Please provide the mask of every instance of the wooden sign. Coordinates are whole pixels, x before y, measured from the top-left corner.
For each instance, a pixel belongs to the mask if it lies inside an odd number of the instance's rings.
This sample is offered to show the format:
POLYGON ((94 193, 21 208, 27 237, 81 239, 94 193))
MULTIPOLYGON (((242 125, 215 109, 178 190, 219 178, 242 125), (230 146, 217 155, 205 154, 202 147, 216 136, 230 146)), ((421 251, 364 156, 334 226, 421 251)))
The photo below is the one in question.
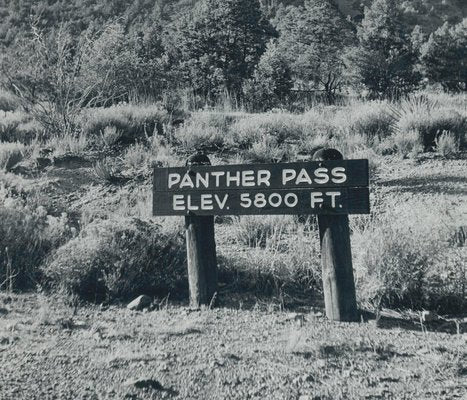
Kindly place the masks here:
POLYGON ((332 215, 369 213, 369 193, 368 160, 333 160, 322 161, 270 164, 212 166, 204 165, 176 168, 154 168, 154 179, 153 214, 158 216, 167 215, 197 215, 202 216, 215 215, 302 214, 323 214, 332 215))

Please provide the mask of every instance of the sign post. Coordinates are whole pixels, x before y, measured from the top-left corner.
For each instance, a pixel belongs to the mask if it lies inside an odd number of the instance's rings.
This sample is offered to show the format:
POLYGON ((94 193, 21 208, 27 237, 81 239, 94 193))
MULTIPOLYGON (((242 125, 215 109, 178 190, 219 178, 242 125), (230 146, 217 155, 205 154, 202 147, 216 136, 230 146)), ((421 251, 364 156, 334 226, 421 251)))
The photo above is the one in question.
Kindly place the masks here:
MULTIPOLYGON (((206 216, 199 216, 189 211, 185 217, 185 223, 187 254, 188 280, 189 280, 190 302, 191 306, 197 308, 203 305, 210 305, 217 291, 217 267, 214 222, 214 216, 210 215, 206 216)), ((187 165, 188 169, 193 166, 210 165, 210 160, 206 155, 198 154, 191 157, 187 160, 187 165)))
POLYGON ((207 156, 198 154, 188 159, 186 167, 170 168, 154 168, 153 215, 184 215, 186 222, 188 271, 190 288, 190 300, 192 305, 209 304, 217 289, 217 273, 213 215, 313 214, 317 214, 320 228, 323 274, 323 282, 327 315, 330 319, 346 321, 356 320, 357 314, 351 256, 348 214, 360 214, 369 213, 369 193, 368 160, 344 160, 337 150, 327 149, 315 154, 314 161, 272 164, 234 165, 211 166, 207 156))
MULTIPOLYGON (((358 321, 355 286, 353 272, 350 235, 348 215, 319 215, 318 219, 321 253, 322 277, 326 315, 328 319, 338 321, 358 321)), ((330 149, 317 150, 312 159, 323 161, 344 159, 342 154, 336 150, 330 149)))

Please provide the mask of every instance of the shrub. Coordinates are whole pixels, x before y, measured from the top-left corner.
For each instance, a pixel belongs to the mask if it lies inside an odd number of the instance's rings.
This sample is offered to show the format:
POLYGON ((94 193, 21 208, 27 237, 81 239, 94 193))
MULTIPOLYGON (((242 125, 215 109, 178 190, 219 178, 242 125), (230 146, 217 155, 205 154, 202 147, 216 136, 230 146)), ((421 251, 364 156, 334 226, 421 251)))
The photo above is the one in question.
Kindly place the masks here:
POLYGON ((0 111, 4 111, 6 112, 10 111, 14 111, 18 109, 20 105, 19 102, 15 96, 8 92, 0 90, 0 111))
POLYGON ((246 148, 251 147, 253 143, 262 141, 265 136, 273 137, 278 146, 283 144, 287 141, 296 141, 303 137, 305 131, 304 124, 300 121, 299 117, 289 114, 280 112, 278 113, 254 114, 238 121, 232 126, 232 130, 235 142, 239 147, 246 148))
POLYGON ((264 136, 258 141, 253 143, 250 148, 242 152, 241 156, 246 162, 251 163, 271 163, 285 161, 291 158, 291 150, 290 146, 282 145, 278 145, 275 138, 271 136, 264 136))
POLYGON ((120 141, 122 135, 121 132, 114 126, 110 125, 105 127, 103 131, 101 131, 101 137, 104 145, 108 147, 112 147, 120 141))
POLYGON ((344 158, 351 158, 354 153, 357 153, 368 147, 366 138, 363 135, 350 133, 346 130, 341 130, 327 142, 327 146, 339 150, 343 154, 344 158))
POLYGON ((430 150, 435 144, 436 137, 444 131, 450 131, 459 141, 464 140, 463 136, 467 127, 467 118, 461 116, 460 114, 453 110, 440 109, 429 114, 408 115, 401 119, 398 124, 400 131, 407 132, 411 130, 416 130, 420 133, 423 144, 425 150, 430 150))
POLYGON ((96 177, 104 182, 111 183, 115 180, 117 173, 116 165, 114 160, 107 157, 103 159, 96 161, 93 166, 93 171, 96 177))
POLYGON ((129 143, 146 138, 156 133, 163 134, 163 124, 168 121, 168 115, 165 111, 154 105, 137 105, 123 104, 105 108, 98 108, 90 110, 86 110, 81 117, 81 127, 85 134, 92 137, 97 137, 105 133, 105 128, 110 127, 114 127, 120 134, 118 141, 124 143, 129 143))
POLYGON ((413 157, 422 152, 423 152, 423 145, 420 137, 420 133, 416 130, 412 130, 406 133, 402 132, 398 132, 393 136, 394 144, 396 148, 398 153, 404 158, 408 156, 412 156, 413 157))
POLYGON ((66 154, 71 154, 78 155, 82 154, 88 147, 90 143, 88 138, 86 134, 82 133, 75 135, 68 133, 64 133, 64 134, 52 136, 47 142, 47 146, 53 149, 54 156, 58 156, 66 154))
POLYGON ((352 133, 364 136, 366 139, 368 144, 372 144, 375 139, 381 139, 390 135, 391 133, 391 127, 392 117, 388 112, 388 106, 387 102, 377 101, 372 101, 370 102, 353 104, 352 106, 344 107, 337 112, 334 121, 336 125, 347 129, 352 133))
POLYGON ((8 171, 23 159, 25 151, 25 146, 20 143, 6 143, 0 142, 0 170, 4 171, 8 171))
POLYGON ((213 126, 199 126, 194 123, 188 123, 176 130, 173 136, 178 143, 182 146, 183 150, 187 152, 203 150, 220 150, 225 146, 226 142, 225 133, 213 126))
POLYGON ((435 143, 436 149, 442 156, 447 157, 451 156, 455 154, 459 151, 459 141, 450 131, 445 131, 435 139, 435 143))
POLYGON ((396 107, 392 107, 391 111, 394 119, 393 126, 395 132, 400 133, 406 133, 414 130, 418 131, 425 151, 432 149, 435 144, 436 137, 444 131, 450 131, 456 138, 462 147, 465 143, 465 132, 467 128, 467 117, 461 114, 454 109, 444 107, 426 96, 413 96, 404 100, 396 107))
POLYGON ((294 222, 292 217, 287 215, 276 216, 272 215, 256 216, 250 216, 246 215, 235 219, 232 228, 236 240, 239 244, 246 245, 250 247, 263 247, 275 237, 280 236, 294 228, 294 222))
POLYGON ((27 120, 18 124, 12 137, 16 140, 23 143, 30 143, 39 137, 44 136, 44 130, 40 122, 34 119, 27 120))
POLYGON ((154 164, 160 167, 172 167, 177 166, 184 165, 186 160, 180 160, 178 156, 174 152, 159 136, 153 136, 151 143, 151 149, 152 157, 151 159, 154 164))
POLYGON ((219 267, 220 279, 236 284, 238 290, 252 290, 259 294, 291 295, 297 297, 310 290, 321 290, 321 270, 319 258, 319 240, 316 230, 310 231, 305 224, 299 224, 290 217, 265 217, 270 222, 262 224, 261 218, 255 219, 246 219, 235 224, 239 224, 233 232, 237 241, 245 243, 249 242, 254 245, 261 245, 245 251, 237 246, 219 246, 219 267), (278 222, 278 226, 274 227, 274 221, 278 222))
POLYGON ((244 115, 239 113, 205 112, 197 112, 192 114, 190 118, 179 128, 174 131, 174 139, 183 146, 186 151, 200 150, 203 149, 218 150, 226 146, 230 146, 233 144, 230 135, 230 129, 233 123, 244 115))
POLYGON ((163 233, 159 225, 128 218, 115 218, 108 220, 97 220, 89 224, 80 234, 59 249, 44 268, 44 273, 54 287, 88 300, 126 298, 144 293, 148 295, 165 295, 169 292, 178 291, 184 284, 186 275, 184 266, 185 254, 181 237, 163 233))
POLYGON ((352 240, 354 247, 354 264, 356 275, 357 293, 362 304, 371 304, 375 307, 385 306, 396 307, 435 309, 439 311, 452 313, 461 309, 465 304, 465 294, 466 276, 463 267, 467 261, 465 252, 461 253, 449 242, 455 230, 455 220, 444 211, 447 207, 442 198, 432 198, 422 203, 418 200, 389 203, 380 215, 373 215, 373 220, 360 230, 355 229, 352 240))
POLYGON ((15 112, 5 112, 0 121, 0 141, 7 142, 14 142, 16 141, 27 142, 33 139, 40 131, 40 127, 37 122, 33 120, 30 116, 23 112, 13 111, 15 112))
POLYGON ((33 209, 22 207, 12 207, 11 200, 8 207, 0 206, 0 287, 16 290, 22 290, 34 288, 40 280, 40 265, 51 251, 66 241, 73 233, 73 229, 69 226, 66 214, 56 217, 47 214, 44 208, 40 207, 33 209))
POLYGON ((151 155, 150 151, 141 143, 138 143, 131 146, 126 150, 123 158, 124 166, 129 169, 136 171, 140 170, 147 171, 150 166, 150 161, 151 155))

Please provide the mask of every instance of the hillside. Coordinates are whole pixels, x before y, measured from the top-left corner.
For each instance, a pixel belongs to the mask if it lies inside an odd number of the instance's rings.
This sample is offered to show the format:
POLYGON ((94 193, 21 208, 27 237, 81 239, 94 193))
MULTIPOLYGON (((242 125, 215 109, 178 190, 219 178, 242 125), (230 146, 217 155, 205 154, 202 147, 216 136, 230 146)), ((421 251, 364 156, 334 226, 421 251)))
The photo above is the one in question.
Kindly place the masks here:
MULTIPOLYGON (((140 0, 136 1, 122 0, 81 0, 67 1, 62 0, 46 1, 23 0, 19 1, 5 0, 0 3, 0 43, 7 46, 11 44, 18 34, 34 23, 37 27, 47 29, 61 22, 67 23, 74 27, 75 31, 79 32, 90 26, 98 26, 104 23, 118 19, 129 29, 157 22, 167 23, 177 19, 180 14, 193 7, 197 0, 140 0)), ((402 6, 408 26, 412 27, 416 25, 422 26, 425 33, 431 33, 445 22, 456 23, 467 16, 467 3, 461 0, 431 0, 427 1, 413 0, 402 1, 402 6)), ((350 0, 335 0, 344 15, 349 15, 356 21, 360 20, 363 13, 362 4, 369 5, 371 0, 360 1, 350 0)), ((269 9, 269 16, 280 6, 300 5, 304 0, 270 0, 261 2, 264 8, 269 9)))

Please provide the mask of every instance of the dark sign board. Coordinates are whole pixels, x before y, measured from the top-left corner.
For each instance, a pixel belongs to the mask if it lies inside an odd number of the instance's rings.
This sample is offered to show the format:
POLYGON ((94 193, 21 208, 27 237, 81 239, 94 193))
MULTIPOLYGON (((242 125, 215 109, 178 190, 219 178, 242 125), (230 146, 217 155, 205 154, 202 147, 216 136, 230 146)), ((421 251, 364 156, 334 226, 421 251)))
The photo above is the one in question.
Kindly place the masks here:
POLYGON ((336 160, 293 163, 238 165, 212 166, 207 165, 175 168, 154 168, 154 179, 153 215, 233 215, 256 214, 360 214, 369 212, 369 193, 368 160, 336 160))

